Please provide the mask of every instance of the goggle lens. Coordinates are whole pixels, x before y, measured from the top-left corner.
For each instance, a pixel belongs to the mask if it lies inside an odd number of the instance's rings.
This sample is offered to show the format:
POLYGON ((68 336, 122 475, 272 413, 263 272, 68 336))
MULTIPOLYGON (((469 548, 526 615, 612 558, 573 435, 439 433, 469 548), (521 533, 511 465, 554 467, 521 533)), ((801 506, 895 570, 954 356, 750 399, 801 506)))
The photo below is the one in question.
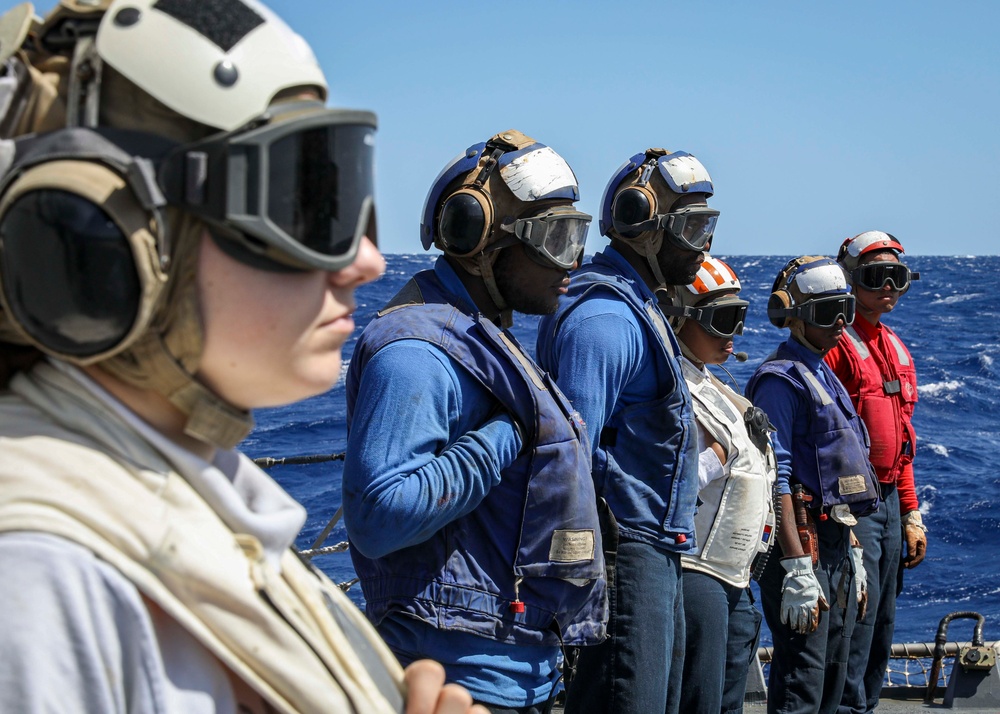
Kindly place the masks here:
POLYGON ((519 219, 511 225, 503 225, 503 229, 511 231, 521 240, 533 248, 553 265, 563 269, 571 269, 579 259, 584 249, 587 235, 592 218, 590 215, 569 208, 555 209, 543 215, 519 219))
POLYGON ((901 263, 891 262, 883 262, 879 263, 869 263, 858 267, 851 273, 852 281, 861 288, 868 290, 880 290, 889 283, 894 291, 903 291, 908 287, 911 279, 911 272, 907 266, 901 263))
POLYGON ((803 310, 802 319, 806 322, 820 328, 826 328, 833 327, 841 318, 847 326, 853 324, 855 316, 855 299, 853 295, 839 295, 831 297, 816 299, 807 303, 803 307, 808 309, 803 310))
POLYGON ((748 306, 748 304, 734 303, 736 302, 717 306, 712 311, 708 325, 701 323, 707 331, 720 337, 729 337, 742 334, 748 306))
POLYGON ((666 227, 667 231, 682 248, 699 251, 705 250, 713 235, 720 212, 706 207, 687 207, 667 215, 666 227))

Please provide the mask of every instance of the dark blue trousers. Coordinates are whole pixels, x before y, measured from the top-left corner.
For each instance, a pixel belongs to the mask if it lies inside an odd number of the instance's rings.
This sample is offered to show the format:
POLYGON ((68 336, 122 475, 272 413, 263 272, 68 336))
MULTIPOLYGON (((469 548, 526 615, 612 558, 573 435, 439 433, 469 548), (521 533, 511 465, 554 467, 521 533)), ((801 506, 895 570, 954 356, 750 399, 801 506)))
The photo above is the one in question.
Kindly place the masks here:
POLYGON ((834 714, 840 704, 847 676, 848 655, 857 612, 849 550, 849 529, 829 519, 817 524, 820 560, 816 575, 831 610, 821 614, 817 631, 806 635, 794 632, 780 621, 781 586, 786 572, 780 562, 782 555, 780 543, 776 543, 760 581, 761 599, 765 618, 772 635, 774 649, 769 673, 767 710, 769 714, 834 714), (843 601, 838 604, 838 593, 844 593, 843 601))
POLYGON ((902 536, 899 509, 899 496, 894 486, 883 486, 883 502, 878 512, 860 519, 854 531, 864 549, 864 563, 868 581, 868 608, 865 618, 857 622, 851 641, 847 680, 839 714, 860 714, 873 711, 878 703, 881 688, 890 657, 895 624, 897 579, 902 547, 902 536))
POLYGON ((684 569, 682 580, 684 592, 686 639, 680 710, 685 714, 738 714, 742 713, 748 668, 755 655, 762 616, 754 606, 749 589, 732 586, 704 573, 684 569))
POLYGON ((567 688, 566 714, 619 714, 658 713, 675 714, 679 711, 680 682, 684 655, 684 618, 680 563, 678 554, 663 552, 647 544, 623 540, 619 542, 613 574, 609 573, 609 607, 608 638, 599 645, 581 648, 575 675, 567 688))

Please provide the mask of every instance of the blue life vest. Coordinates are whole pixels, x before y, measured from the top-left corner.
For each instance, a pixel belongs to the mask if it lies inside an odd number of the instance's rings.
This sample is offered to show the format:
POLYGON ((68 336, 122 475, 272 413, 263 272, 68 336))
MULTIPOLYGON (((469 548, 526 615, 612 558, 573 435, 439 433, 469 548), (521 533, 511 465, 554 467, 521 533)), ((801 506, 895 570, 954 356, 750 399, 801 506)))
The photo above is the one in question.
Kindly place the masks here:
POLYGON ((355 393, 366 363, 384 346, 401 339, 424 340, 442 350, 494 395, 527 431, 521 455, 503 472, 501 480, 472 512, 452 522, 424 542, 372 560, 351 549, 352 558, 366 598, 368 616, 377 625, 390 613, 403 613, 439 628, 465 631, 506 643, 524 645, 595 644, 604 639, 607 610, 605 567, 596 497, 590 474, 589 444, 583 422, 549 377, 528 358, 514 338, 478 313, 471 315, 448 303, 450 299, 432 271, 419 272, 367 327, 354 352, 348 386, 349 397, 355 393))
MULTIPOLYGON (((644 402, 628 405, 613 415, 600 431, 600 440, 594 451, 593 476, 598 495, 606 500, 618 523, 621 538, 648 543, 663 551, 683 553, 695 550, 695 515, 698 492, 697 434, 692 400, 682 373, 679 360, 680 348, 673 333, 653 300, 642 301, 631 281, 599 254, 572 277, 567 299, 561 300, 557 314, 543 319, 539 342, 558 339, 559 326, 568 314, 593 291, 611 292, 631 308, 645 333, 651 349, 648 359, 655 363, 659 391, 644 402)), ((572 375, 560 375, 556 379, 573 379, 572 375)))
POLYGON ((877 479, 868 458, 869 440, 867 432, 849 397, 832 372, 822 363, 834 383, 828 390, 808 367, 796 358, 784 343, 757 368, 747 385, 746 392, 751 399, 759 379, 765 375, 774 375, 788 381, 799 394, 808 395, 813 407, 800 417, 807 419, 806 437, 784 445, 792 455, 792 477, 816 498, 810 506, 828 512, 832 506, 846 504, 854 515, 865 515, 875 510, 879 502, 877 479))

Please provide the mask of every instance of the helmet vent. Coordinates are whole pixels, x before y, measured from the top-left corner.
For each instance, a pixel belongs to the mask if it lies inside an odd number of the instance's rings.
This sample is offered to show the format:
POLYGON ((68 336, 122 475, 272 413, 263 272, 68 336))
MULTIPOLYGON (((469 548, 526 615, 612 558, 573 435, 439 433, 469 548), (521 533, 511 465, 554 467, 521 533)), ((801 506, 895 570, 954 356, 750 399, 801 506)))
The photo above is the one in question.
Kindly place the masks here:
POLYGON ((195 3, 188 0, 158 0, 152 7, 167 14, 198 32, 226 52, 230 50, 248 34, 265 22, 264 18, 240 0, 199 0, 195 3))

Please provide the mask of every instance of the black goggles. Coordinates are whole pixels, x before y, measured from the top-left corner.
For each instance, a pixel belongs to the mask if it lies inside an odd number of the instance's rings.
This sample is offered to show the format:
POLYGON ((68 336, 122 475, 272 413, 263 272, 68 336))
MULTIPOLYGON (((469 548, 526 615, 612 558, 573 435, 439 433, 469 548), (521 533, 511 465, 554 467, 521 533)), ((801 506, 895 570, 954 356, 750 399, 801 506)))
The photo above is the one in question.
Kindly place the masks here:
POLYGON ((708 333, 716 337, 727 338, 742 334, 749 303, 740 299, 728 299, 728 300, 695 307, 687 306, 681 307, 671 306, 664 309, 667 314, 694 320, 708 333))
POLYGON ((816 298, 790 309, 791 315, 799 318, 807 323, 820 328, 829 328, 835 326, 838 320, 843 320, 845 325, 853 324, 855 317, 855 297, 850 294, 841 294, 832 296, 816 298))
POLYGON ((571 269, 580 259, 583 252, 589 227, 593 217, 568 206, 551 209, 539 215, 517 219, 512 222, 500 224, 501 229, 513 234, 551 264, 562 269, 571 269))
POLYGON ((658 214, 647 220, 629 228, 640 231, 653 230, 663 230, 674 245, 686 250, 705 251, 712 238, 720 212, 705 206, 692 205, 664 214, 658 214))
POLYGON ((378 122, 371 112, 320 108, 312 102, 287 104, 262 119, 263 123, 250 129, 218 135, 177 149, 164 160, 160 174, 168 202, 204 219, 226 239, 233 239, 253 255, 292 268, 338 271, 353 263, 363 236, 374 229, 374 133, 378 122))
POLYGON ((864 289, 874 291, 880 290, 888 284, 896 291, 903 291, 909 288, 911 281, 919 279, 919 273, 913 272, 904 264, 896 262, 874 262, 858 266, 850 273, 853 284, 864 289))

